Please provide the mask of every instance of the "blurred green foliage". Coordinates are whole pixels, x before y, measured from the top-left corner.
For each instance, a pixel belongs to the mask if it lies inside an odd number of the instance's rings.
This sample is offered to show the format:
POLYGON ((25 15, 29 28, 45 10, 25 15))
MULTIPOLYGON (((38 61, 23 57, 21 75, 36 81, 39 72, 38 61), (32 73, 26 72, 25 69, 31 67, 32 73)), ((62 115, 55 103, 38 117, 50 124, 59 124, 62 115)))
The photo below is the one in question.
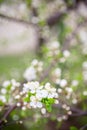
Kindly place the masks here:
POLYGON ((19 55, 15 55, 1 56, 0 59, 0 80, 1 82, 7 79, 15 78, 15 79, 19 80, 23 80, 23 71, 24 71, 27 66, 28 68, 28 64, 29 65, 32 58, 33 57, 35 57, 34 54, 26 53, 25 54, 19 55))
POLYGON ((75 127, 73 126, 69 128, 71 129, 69 130, 79 130, 75 127))

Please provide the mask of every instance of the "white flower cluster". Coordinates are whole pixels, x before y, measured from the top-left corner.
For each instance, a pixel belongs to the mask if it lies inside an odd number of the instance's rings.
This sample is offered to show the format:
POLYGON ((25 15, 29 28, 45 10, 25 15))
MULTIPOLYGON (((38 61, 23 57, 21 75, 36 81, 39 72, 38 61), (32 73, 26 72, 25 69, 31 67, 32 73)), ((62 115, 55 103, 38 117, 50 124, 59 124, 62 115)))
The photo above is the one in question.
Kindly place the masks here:
POLYGON ((57 41, 52 42, 50 45, 48 43, 48 51, 47 55, 51 57, 54 56, 58 55, 60 52, 60 48, 59 50, 60 46, 60 43, 57 41))
POLYGON ((29 100, 29 102, 27 100, 26 104, 25 102, 23 108, 27 106, 26 105, 28 106, 29 103, 29 106, 29 107, 36 108, 41 108, 42 115, 43 114, 46 112, 46 111, 44 107, 44 105, 42 101, 44 99, 49 99, 47 100, 51 99, 55 99, 54 102, 54 103, 58 103, 57 97, 58 99, 58 93, 57 93, 55 88, 50 85, 52 84, 48 83, 47 83, 43 86, 42 84, 42 86, 38 83, 40 82, 34 81, 36 82, 29 82, 25 84, 24 85, 23 90, 20 94, 22 95, 23 94, 25 98, 28 98, 29 100), (29 95, 30 93, 30 97, 29 95))
POLYGON ((62 110, 63 108, 66 112, 66 114, 59 115, 57 118, 57 121, 60 122, 64 120, 67 120, 68 119, 68 115, 71 115, 72 113, 71 109, 70 111, 70 106, 69 106, 66 104, 62 104, 62 110))
POLYGON ((56 84, 61 86, 60 87, 64 88, 67 84, 67 80, 65 79, 61 79, 61 75, 62 71, 61 68, 56 68, 52 73, 52 78, 51 76, 52 81, 56 84))
MULTIPOLYGON (((17 83, 15 79, 10 80, 12 81, 9 80, 4 82, 2 86, 4 87, 1 89, 7 89, 5 88, 11 87, 9 89, 12 91, 19 87, 20 87, 20 83, 18 81, 17 83)), ((3 90, 1 90, 1 91, 2 91, 3 90)))
POLYGON ((0 95, 0 103, 6 103, 6 99, 4 95, 0 95))
POLYGON ((55 69, 54 69, 52 73, 52 77, 51 78, 54 83, 59 84, 61 76, 61 68, 57 68, 55 69))
POLYGON ((67 120, 68 118, 68 116, 66 115, 62 115, 64 116, 57 117, 57 121, 60 122, 64 120, 67 120))
POLYGON ((68 84, 68 81, 65 79, 61 79, 61 72, 62 72, 61 68, 55 68, 57 69, 53 70, 51 79, 55 84, 59 86, 58 91, 59 97, 60 99, 63 94, 66 100, 71 100, 68 102, 72 102, 73 104, 77 104, 78 100, 77 101, 76 95, 73 90, 73 89, 76 90, 77 89, 76 85, 77 87, 79 83, 77 80, 72 80, 71 84, 68 84))
POLYGON ((15 79, 12 79, 10 82, 9 80, 4 82, 0 91, 0 102, 3 103, 10 103, 11 100, 12 102, 13 97, 11 96, 15 95, 15 90, 19 88, 20 87, 20 83, 15 81, 15 79), (12 93, 13 93, 13 94, 12 95, 12 93))
POLYGON ((69 56, 70 58, 70 52, 68 50, 64 50, 62 53, 62 56, 59 60, 60 63, 64 63, 69 56))
POLYGON ((72 80, 72 81, 71 85, 75 87, 78 86, 79 83, 78 80, 72 80))
POLYGON ((43 71, 43 62, 41 61, 36 60, 38 59, 34 59, 31 64, 31 66, 26 69, 23 76, 24 76, 24 77, 27 81, 31 81, 36 79, 39 74, 43 71))
POLYGON ((63 56, 66 58, 68 58, 70 56, 70 52, 68 50, 64 50, 63 52, 63 56))
POLYGON ((58 88, 58 93, 63 94, 64 93, 66 95, 64 95, 66 99, 70 99, 70 98, 73 93, 73 89, 71 87, 67 87, 67 80, 63 79, 61 80, 59 86, 60 84, 60 88, 58 88))
POLYGON ((71 85, 72 87, 68 87, 68 85, 67 80, 63 79, 62 79, 59 84, 60 86, 60 88, 58 88, 58 93, 61 99, 62 94, 63 94, 66 100, 71 100, 68 102, 72 102, 73 104, 77 104, 78 102, 78 101, 76 97, 78 96, 74 93, 73 88, 77 86, 78 86, 78 81, 77 80, 73 80, 73 82, 71 82, 71 85), (72 86, 72 85, 73 85, 74 86, 72 86))

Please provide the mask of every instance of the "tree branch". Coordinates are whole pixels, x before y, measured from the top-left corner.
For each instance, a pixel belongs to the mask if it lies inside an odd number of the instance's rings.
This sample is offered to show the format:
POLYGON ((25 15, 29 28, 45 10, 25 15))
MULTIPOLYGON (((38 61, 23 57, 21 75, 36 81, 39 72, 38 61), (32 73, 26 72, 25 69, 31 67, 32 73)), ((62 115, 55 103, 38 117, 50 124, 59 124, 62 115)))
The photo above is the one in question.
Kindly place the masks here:
POLYGON ((0 119, 0 126, 2 126, 5 122, 5 121, 9 115, 13 110, 17 108, 17 106, 15 105, 11 105, 13 106, 10 106, 8 110, 4 113, 4 115, 2 119, 0 119))
POLYGON ((23 24, 27 26, 31 26, 29 25, 33 26, 37 26, 33 23, 29 22, 22 19, 19 19, 14 17, 8 16, 4 14, 0 13, 0 18, 10 21, 18 23, 23 24))
POLYGON ((87 124, 83 126, 79 129, 82 130, 86 130, 87 126, 87 124))
MULTIPOLYGON (((45 21, 48 26, 52 26, 56 24, 60 19, 64 17, 67 12, 67 11, 63 12, 58 12, 54 14, 45 20, 45 21)), ((27 26, 35 26, 37 25, 31 22, 27 21, 26 21, 22 19, 20 19, 10 16, 8 16, 2 13, 0 13, 0 18, 10 21, 18 23, 23 24, 27 26)))

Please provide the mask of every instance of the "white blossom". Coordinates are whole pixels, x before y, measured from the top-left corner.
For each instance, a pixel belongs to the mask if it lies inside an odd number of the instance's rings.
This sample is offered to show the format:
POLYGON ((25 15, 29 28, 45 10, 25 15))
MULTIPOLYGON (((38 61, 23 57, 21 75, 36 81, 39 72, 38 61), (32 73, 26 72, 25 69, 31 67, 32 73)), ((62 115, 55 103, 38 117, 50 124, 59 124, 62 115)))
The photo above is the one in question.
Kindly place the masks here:
POLYGON ((31 63, 30 67, 29 67, 25 70, 24 75, 23 75, 26 80, 29 81, 35 80, 38 76, 43 70, 43 62, 41 61, 36 60, 38 59, 34 59, 31 63))
POLYGON ((67 80, 63 79, 60 81, 60 85, 62 88, 66 86, 67 84, 67 80))
POLYGON ((41 111, 42 114, 46 114, 46 109, 44 108, 42 108, 41 111))
POLYGON ((39 99, 45 98, 49 95, 48 94, 47 90, 43 89, 44 90, 38 90, 36 94, 36 97, 39 99))
POLYGON ((22 110, 24 110, 25 112, 26 108, 25 105, 24 107, 23 105, 22 110))
POLYGON ((72 101, 73 104, 77 104, 78 101, 75 97, 72 101))
POLYGON ((68 111, 67 114, 70 115, 72 114, 72 111, 68 111))
POLYGON ((70 109, 69 105, 68 107, 67 105, 66 110, 69 111, 70 109))
POLYGON ((19 87, 20 85, 20 83, 18 81, 17 83, 15 79, 12 79, 11 82, 12 86, 19 87))
POLYGON ((64 104, 63 103, 62 108, 66 109, 68 107, 66 106, 68 105, 64 104))
POLYGON ((2 88, 1 91, 2 94, 6 94, 7 90, 4 88, 2 88))
POLYGON ((24 122, 20 120, 19 123, 22 124, 24 122))
POLYGON ((38 60, 36 59, 34 59, 31 64, 33 66, 37 66, 38 64, 38 60))
POLYGON ((58 117, 57 120, 59 122, 63 121, 62 120, 62 117, 58 117))
POLYGON ((73 85, 71 86, 78 86, 79 83, 78 80, 73 80, 71 84, 73 85))
POLYGON ((11 79, 13 80, 4 81, 2 85, 2 86, 5 88, 1 89, 1 93, 4 94, 6 94, 8 91, 8 87, 10 92, 10 93, 16 89, 17 87, 18 89, 20 85, 19 81, 18 83, 15 79, 11 79))
POLYGON ((36 71, 34 67, 30 67, 26 69, 24 73, 24 78, 28 81, 35 80, 37 76, 36 75, 36 71))
POLYGON ((62 93, 62 89, 60 88, 58 88, 58 93, 62 93))
POLYGON ((50 86, 51 86, 49 82, 45 84, 45 88, 46 90, 50 90, 50 86))
POLYGON ((42 106, 43 106, 41 102, 37 102, 36 105, 38 108, 42 108, 42 106))
POLYGON ((49 47, 51 49, 57 49, 61 46, 60 45, 58 41, 54 41, 54 43, 53 41, 49 47))
POLYGON ((30 102, 31 100, 32 102, 36 100, 36 97, 35 96, 31 96, 30 98, 30 102))
POLYGON ((84 91, 83 94, 85 96, 87 96, 87 91, 84 91))
POLYGON ((17 104, 17 107, 20 107, 21 105, 21 103, 19 101, 17 104))
POLYGON ((43 104, 42 106, 42 103, 36 100, 37 101, 34 101, 30 102, 30 106, 33 108, 42 108, 43 104))
POLYGON ((82 66, 84 67, 82 68, 87 70, 87 61, 83 62, 82 66))
POLYGON ((37 82, 29 82, 26 84, 24 84, 23 91, 24 92, 30 91, 31 93, 35 93, 36 90, 39 86, 39 82, 35 81, 37 82))
POLYGON ((57 104, 60 102, 57 100, 56 99, 54 103, 57 104))
POLYGON ((56 68, 54 72, 56 76, 61 76, 61 69, 60 68, 56 68))
POLYGON ((81 30, 79 33, 80 39, 84 44, 87 42, 87 32, 85 30, 81 30))
POLYGON ((20 95, 17 95, 16 94, 15 99, 19 99, 20 97, 20 95))
POLYGON ((68 118, 68 116, 67 115, 63 115, 62 118, 63 120, 67 120, 68 118))
POLYGON ((0 100, 1 102, 6 103, 6 99, 5 96, 1 95, 0 96, 0 100))
POLYGON ((57 84, 60 84, 61 80, 61 78, 60 80, 59 78, 55 80, 56 85, 57 84))
POLYGON ((30 105, 30 107, 36 108, 37 106, 36 107, 36 102, 33 101, 29 103, 30 105))
POLYGON ((63 53, 64 57, 66 58, 70 56, 70 52, 68 50, 64 50, 63 53))
POLYGON ((55 41, 50 44, 51 45, 47 44, 49 45, 48 48, 49 50, 47 55, 50 56, 58 55, 60 52, 59 48, 60 46, 59 42, 57 41, 55 41))
POLYGON ((7 87, 10 85, 10 81, 8 80, 6 81, 4 81, 2 85, 2 86, 6 88, 7 87))
POLYGON ((65 57, 63 57, 59 59, 60 64, 61 63, 64 63, 66 61, 65 57))
POLYGON ((65 89, 68 93, 72 93, 73 91, 73 89, 68 87, 65 88, 65 89))

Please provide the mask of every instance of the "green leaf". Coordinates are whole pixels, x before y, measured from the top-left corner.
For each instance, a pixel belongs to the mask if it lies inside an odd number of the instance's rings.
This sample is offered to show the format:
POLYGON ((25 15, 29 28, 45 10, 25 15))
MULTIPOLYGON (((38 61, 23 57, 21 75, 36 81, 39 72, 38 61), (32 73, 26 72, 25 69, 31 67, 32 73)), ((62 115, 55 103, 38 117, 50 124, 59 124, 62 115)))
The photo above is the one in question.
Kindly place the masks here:
POLYGON ((29 102, 30 101, 30 97, 31 95, 32 94, 28 93, 28 96, 24 98, 25 103, 26 102, 29 102))
POLYGON ((71 125, 70 130, 78 130, 76 127, 72 126, 71 125))
POLYGON ((53 104, 54 103, 54 99, 53 98, 49 98, 51 99, 48 99, 49 104, 53 104))
POLYGON ((52 111, 52 104, 54 103, 54 99, 50 98, 51 99, 45 98, 44 99, 43 98, 41 102, 45 104, 46 108, 47 111, 50 112, 52 111))
POLYGON ((30 98, 29 97, 25 97, 24 100, 25 102, 29 102, 30 100, 30 98))
POLYGON ((12 86, 11 84, 9 85, 8 85, 6 89, 8 90, 6 91, 10 91, 10 90, 12 86))
POLYGON ((32 0, 26 0, 26 4, 29 6, 31 6, 32 0))
POLYGON ((46 24, 45 20, 41 20, 40 22, 39 20, 39 25, 42 27, 44 27, 46 24))
POLYGON ((0 101, 0 106, 3 106, 3 103, 4 102, 0 101))
POLYGON ((46 110, 49 112, 53 111, 52 110, 52 106, 50 105, 46 105, 46 110))

